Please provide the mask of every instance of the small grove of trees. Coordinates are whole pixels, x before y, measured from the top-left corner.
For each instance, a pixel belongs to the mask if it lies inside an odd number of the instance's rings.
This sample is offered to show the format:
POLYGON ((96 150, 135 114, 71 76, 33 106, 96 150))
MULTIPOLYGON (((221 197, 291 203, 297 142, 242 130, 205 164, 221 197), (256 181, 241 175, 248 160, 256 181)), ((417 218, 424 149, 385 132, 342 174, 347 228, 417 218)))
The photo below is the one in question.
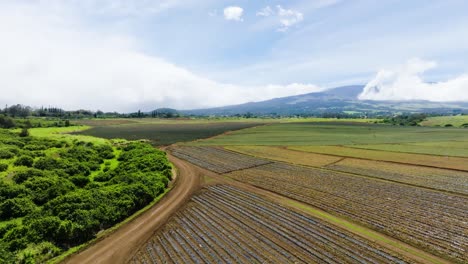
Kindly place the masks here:
POLYGON ((400 115, 389 118, 385 118, 382 123, 385 123, 394 125, 407 126, 418 126, 420 122, 424 121, 427 117, 427 115, 425 114, 402 114, 404 115, 400 115))

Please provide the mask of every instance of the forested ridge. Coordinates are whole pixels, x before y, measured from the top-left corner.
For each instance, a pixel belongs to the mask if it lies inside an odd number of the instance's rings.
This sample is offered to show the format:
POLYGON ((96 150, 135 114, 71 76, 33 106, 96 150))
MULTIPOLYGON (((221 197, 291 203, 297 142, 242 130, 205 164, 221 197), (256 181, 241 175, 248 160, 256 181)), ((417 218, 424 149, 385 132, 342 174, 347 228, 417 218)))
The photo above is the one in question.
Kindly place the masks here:
POLYGON ((147 143, 139 142, 121 142, 117 144, 96 144, 74 140, 59 140, 26 136, 20 137, 19 133, 0 129, 0 263, 33 263, 42 262, 55 256, 70 248, 91 240, 98 232, 114 225, 150 203, 164 191, 172 177, 171 166, 164 152, 156 149, 147 143))

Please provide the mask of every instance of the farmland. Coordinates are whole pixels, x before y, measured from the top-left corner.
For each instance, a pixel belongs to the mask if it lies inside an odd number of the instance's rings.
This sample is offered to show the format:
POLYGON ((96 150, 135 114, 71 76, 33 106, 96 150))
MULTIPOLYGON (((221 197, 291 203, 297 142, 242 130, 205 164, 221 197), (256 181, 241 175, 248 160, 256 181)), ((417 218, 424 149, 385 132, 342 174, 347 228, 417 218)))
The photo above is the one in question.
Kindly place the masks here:
POLYGON ((442 156, 468 157, 468 141, 443 141, 441 142, 421 142, 398 144, 380 144, 358 145, 349 145, 349 147, 366 149, 377 150, 389 151, 394 152, 399 152, 420 154, 424 154, 442 156))
MULTIPOLYGON (((281 163, 272 163, 231 172, 224 175, 233 179, 275 192, 290 198, 301 201, 323 210, 360 223, 414 245, 422 247, 432 252, 462 261, 467 261, 464 247, 468 242, 468 238, 464 233, 468 228, 465 221, 468 210, 468 199, 463 196, 459 196, 380 180, 327 170, 294 166, 281 163)), ((212 160, 207 156, 207 164, 219 164, 219 166, 228 166, 223 163, 212 160)), ((227 161, 234 163, 243 158, 233 158, 227 161)), ((465 186, 467 178, 462 178, 459 182, 465 186)))
POLYGON ((468 141, 468 134, 466 129, 454 128, 407 127, 403 127, 384 125, 355 123, 351 122, 310 122, 308 123, 277 123, 266 126, 261 126, 235 131, 226 135, 215 137, 195 143, 197 144, 225 146, 234 145, 253 145, 300 146, 339 145, 371 144, 398 143, 428 142, 453 141, 468 141))
POLYGON ((326 168, 332 170, 352 173, 370 177, 379 178, 418 186, 463 194, 468 194, 468 188, 466 180, 468 177, 468 172, 450 170, 433 168, 408 164, 401 164, 389 162, 350 158, 345 158, 338 156, 326 155, 292 150, 280 147, 266 146, 228 146, 224 148, 230 150, 240 153, 276 161, 281 161, 294 164, 326 168))
POLYGON ((286 263, 361 263, 365 262, 380 263, 405 263, 404 259, 380 248, 371 242, 319 220, 287 209, 251 193, 226 185, 218 185, 205 188, 201 193, 193 197, 184 209, 180 211, 138 251, 130 263, 263 263, 267 262, 286 263))
POLYGON ((225 177, 301 202, 335 216, 369 228, 454 262, 462 263, 467 262, 468 226, 465 220, 468 216, 468 182, 467 135, 463 129, 449 128, 397 127, 372 124, 293 123, 289 124, 275 124, 236 131, 223 135, 170 148, 176 155, 193 163, 221 174, 225 177), (247 156, 256 161, 265 160, 271 163, 236 168, 231 164, 244 163, 247 156), (214 158, 226 155, 230 158, 214 158), (444 155, 448 150, 450 155, 444 155), (224 148, 226 153, 220 152, 224 148))
POLYGON ((215 148, 209 147, 180 147, 171 149, 174 156, 184 159, 199 166, 218 173, 225 173, 238 170, 246 169, 267 164, 272 162, 262 159, 254 158, 215 148))
POLYGON ((109 139, 120 138, 131 140, 146 139, 156 146, 169 145, 175 143, 207 138, 230 131, 261 125, 265 123, 249 122, 196 122, 190 121, 166 122, 154 122, 148 123, 140 122, 122 121, 121 123, 117 122, 109 123, 111 121, 104 121, 96 122, 96 125, 90 129, 79 132, 76 134, 105 138, 109 139))
POLYGON ((431 167, 451 169, 468 171, 468 158, 456 157, 445 157, 429 155, 415 154, 374 150, 361 149, 343 146, 291 146, 290 149, 308 152, 323 154, 338 155, 343 157, 347 157, 367 159, 379 161, 386 161, 400 163, 421 165, 431 167))

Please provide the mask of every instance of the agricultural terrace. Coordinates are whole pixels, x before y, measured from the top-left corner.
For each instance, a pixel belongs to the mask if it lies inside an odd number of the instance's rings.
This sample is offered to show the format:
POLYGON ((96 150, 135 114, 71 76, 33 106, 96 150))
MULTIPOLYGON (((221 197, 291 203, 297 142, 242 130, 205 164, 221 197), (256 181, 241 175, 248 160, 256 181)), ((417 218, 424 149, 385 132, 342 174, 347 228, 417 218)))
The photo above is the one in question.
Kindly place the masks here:
POLYGON ((32 136, 20 137, 18 133, 8 130, 0 130, 0 263, 43 263, 71 248, 84 243, 96 237, 97 233, 120 222, 153 201, 160 194, 164 192, 172 176, 171 167, 164 152, 154 149, 150 144, 126 142, 120 145, 112 145, 106 140, 85 138, 89 141, 82 141, 82 137, 73 138, 58 134, 46 136, 52 128, 37 128, 29 131, 32 136))
POLYGON ((130 263, 287 263, 405 263, 404 259, 380 248, 371 242, 335 227, 323 221, 287 209, 251 193, 226 185, 218 185, 204 188, 201 193, 193 197, 184 209, 180 211, 139 250, 130 263))

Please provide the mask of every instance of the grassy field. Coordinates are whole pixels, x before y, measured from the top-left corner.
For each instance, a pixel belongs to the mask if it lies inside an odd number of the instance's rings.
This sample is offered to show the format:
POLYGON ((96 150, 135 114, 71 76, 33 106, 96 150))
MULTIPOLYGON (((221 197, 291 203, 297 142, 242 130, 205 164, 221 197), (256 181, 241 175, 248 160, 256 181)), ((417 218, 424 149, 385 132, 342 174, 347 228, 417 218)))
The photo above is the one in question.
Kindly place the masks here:
POLYGON ((388 151, 395 152, 401 152, 442 156, 468 157, 468 141, 436 141, 434 142, 405 143, 395 144, 380 144, 358 145, 348 145, 349 147, 365 149, 378 150, 388 151))
POLYGON ((340 123, 312 123, 286 123, 274 124, 235 131, 228 134, 197 142, 195 144, 204 145, 278 145, 283 146, 326 145, 343 145, 366 144, 399 143, 421 142, 444 141, 468 141, 468 134, 466 129, 446 128, 406 127, 401 127, 372 124, 340 123))
POLYGON ((440 126, 442 127, 448 124, 449 124, 455 127, 460 127, 465 124, 468 126, 468 115, 464 115, 460 116, 446 116, 430 117, 426 120, 420 123, 420 125, 425 126, 440 126))
POLYGON ((121 138, 129 140, 147 139, 154 145, 160 146, 163 145, 170 145, 179 142, 191 141, 210 137, 224 133, 228 131, 241 129, 259 125, 262 123, 248 122, 194 122, 184 122, 162 123, 133 123, 114 125, 95 126, 90 129, 74 133, 81 135, 86 135, 111 139, 116 138, 121 138))

